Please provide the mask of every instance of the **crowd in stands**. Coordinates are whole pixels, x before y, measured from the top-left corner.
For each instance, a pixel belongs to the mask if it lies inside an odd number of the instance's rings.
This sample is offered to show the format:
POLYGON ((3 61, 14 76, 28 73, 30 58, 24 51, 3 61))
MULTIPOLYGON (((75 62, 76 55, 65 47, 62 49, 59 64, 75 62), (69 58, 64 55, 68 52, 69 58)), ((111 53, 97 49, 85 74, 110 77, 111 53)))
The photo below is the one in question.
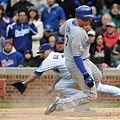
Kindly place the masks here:
POLYGON ((117 67, 120 63, 120 0, 46 0, 45 4, 39 4, 39 2, 36 4, 27 0, 20 0, 12 5, 10 4, 12 0, 0 0, 0 66, 3 67, 38 67, 43 60, 42 59, 37 52, 40 46, 45 43, 49 43, 53 47, 54 51, 59 52, 64 52, 64 36, 59 34, 59 28, 67 19, 75 17, 75 10, 78 6, 83 5, 87 5, 91 7, 95 16, 91 24, 84 27, 89 37, 91 43, 90 50, 90 58, 99 68, 103 63, 110 67, 117 67))

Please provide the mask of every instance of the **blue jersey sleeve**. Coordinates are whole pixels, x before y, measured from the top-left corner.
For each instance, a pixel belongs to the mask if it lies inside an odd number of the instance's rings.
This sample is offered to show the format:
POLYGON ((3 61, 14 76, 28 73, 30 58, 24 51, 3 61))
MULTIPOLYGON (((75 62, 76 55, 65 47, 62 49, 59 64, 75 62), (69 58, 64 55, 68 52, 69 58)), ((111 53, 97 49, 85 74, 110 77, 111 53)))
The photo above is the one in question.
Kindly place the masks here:
POLYGON ((37 75, 37 76, 41 76, 43 72, 34 71, 36 72, 33 73, 37 75))
POLYGON ((84 66, 83 61, 80 56, 75 56, 73 57, 76 64, 80 71, 83 75, 87 73, 87 71, 84 66))

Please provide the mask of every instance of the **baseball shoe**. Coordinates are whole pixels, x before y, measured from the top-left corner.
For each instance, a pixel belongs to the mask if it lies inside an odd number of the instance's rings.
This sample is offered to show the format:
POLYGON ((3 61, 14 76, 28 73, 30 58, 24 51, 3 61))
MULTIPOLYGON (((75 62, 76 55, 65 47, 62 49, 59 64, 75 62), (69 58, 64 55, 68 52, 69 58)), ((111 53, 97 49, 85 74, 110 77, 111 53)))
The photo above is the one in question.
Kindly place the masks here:
POLYGON ((56 109, 57 104, 56 104, 60 98, 58 97, 56 97, 54 101, 47 109, 44 113, 44 115, 48 115, 55 111, 56 109))

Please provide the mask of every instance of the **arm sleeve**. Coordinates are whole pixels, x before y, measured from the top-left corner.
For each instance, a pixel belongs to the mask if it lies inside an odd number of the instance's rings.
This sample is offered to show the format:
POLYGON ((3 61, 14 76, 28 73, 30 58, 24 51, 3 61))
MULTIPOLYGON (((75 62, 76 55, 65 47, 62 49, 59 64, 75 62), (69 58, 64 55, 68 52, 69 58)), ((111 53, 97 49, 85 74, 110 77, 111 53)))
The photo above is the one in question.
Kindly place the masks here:
POLYGON ((35 71, 34 74, 38 76, 41 76, 43 72, 39 72, 35 71))
POLYGON ((83 61, 80 56, 75 56, 73 57, 76 64, 80 71, 83 75, 87 73, 87 71, 84 66, 83 61))
POLYGON ((44 32, 43 28, 43 24, 42 23, 38 25, 37 29, 38 33, 37 34, 32 36, 32 39, 35 40, 40 40, 43 36, 43 30, 44 32))
POLYGON ((36 35, 37 33, 37 29, 33 23, 28 26, 30 26, 30 30, 32 35, 36 35))
POLYGON ((11 25, 10 23, 7 27, 6 32, 6 37, 8 38, 12 38, 13 36, 12 31, 14 30, 11 29, 11 25))

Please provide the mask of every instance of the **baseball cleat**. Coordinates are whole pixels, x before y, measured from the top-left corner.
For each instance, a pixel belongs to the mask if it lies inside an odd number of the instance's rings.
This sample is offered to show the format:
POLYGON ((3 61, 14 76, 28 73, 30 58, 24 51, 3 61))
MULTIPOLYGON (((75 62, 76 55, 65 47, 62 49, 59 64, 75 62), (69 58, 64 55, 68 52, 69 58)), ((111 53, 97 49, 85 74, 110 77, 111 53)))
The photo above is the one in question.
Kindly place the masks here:
POLYGON ((44 115, 48 115, 55 111, 56 109, 57 104, 56 104, 60 98, 58 97, 56 97, 54 101, 47 109, 44 113, 44 115))

